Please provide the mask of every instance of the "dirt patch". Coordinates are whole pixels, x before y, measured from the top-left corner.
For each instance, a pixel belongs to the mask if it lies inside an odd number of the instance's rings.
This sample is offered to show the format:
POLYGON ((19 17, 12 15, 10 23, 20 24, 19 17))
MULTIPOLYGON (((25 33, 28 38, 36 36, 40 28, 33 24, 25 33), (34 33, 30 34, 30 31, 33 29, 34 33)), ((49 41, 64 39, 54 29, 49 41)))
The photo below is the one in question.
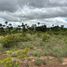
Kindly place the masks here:
POLYGON ((62 65, 67 65, 67 58, 64 58, 63 61, 62 65))
MULTIPOLYGON (((39 66, 35 65, 36 57, 31 57, 27 60, 21 61, 23 60, 15 58, 16 61, 20 62, 20 67, 67 67, 67 58, 65 58, 63 59, 63 63, 60 63, 57 58, 49 56, 44 56, 46 57, 42 57, 38 58, 42 60, 47 63, 45 64, 46 65, 42 64, 39 66)), ((0 60, 4 59, 8 57, 6 54, 0 54, 0 60)))
POLYGON ((8 57, 6 54, 0 54, 0 60, 2 60, 8 57))

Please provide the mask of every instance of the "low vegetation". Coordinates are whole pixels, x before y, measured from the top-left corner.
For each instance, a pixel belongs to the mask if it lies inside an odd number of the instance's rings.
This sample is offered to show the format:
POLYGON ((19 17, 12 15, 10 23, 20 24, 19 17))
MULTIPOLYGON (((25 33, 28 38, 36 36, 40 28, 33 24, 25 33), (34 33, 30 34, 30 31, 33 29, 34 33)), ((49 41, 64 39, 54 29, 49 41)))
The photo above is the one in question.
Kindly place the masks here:
POLYGON ((67 29, 65 28, 62 27, 64 26, 59 27, 57 26, 49 28, 46 27, 46 25, 38 27, 37 26, 35 27, 36 26, 29 27, 26 29, 24 24, 22 25, 23 29, 22 27, 21 29, 19 25, 18 28, 14 28, 11 26, 12 27, 2 28, 2 24, 0 27, 1 27, 0 30, 1 31, 0 34, 0 58, 1 58, 1 55, 6 55, 6 57, 3 57, 3 59, 0 59, 0 63, 0 67, 23 67, 21 66, 24 62, 28 64, 27 60, 28 62, 32 56, 32 58, 37 58, 35 59, 34 60, 34 65, 39 66, 48 64, 45 62, 47 61, 43 61, 43 60, 39 58, 49 56, 56 58, 60 61, 63 62, 63 58, 66 57, 67 57, 67 29))

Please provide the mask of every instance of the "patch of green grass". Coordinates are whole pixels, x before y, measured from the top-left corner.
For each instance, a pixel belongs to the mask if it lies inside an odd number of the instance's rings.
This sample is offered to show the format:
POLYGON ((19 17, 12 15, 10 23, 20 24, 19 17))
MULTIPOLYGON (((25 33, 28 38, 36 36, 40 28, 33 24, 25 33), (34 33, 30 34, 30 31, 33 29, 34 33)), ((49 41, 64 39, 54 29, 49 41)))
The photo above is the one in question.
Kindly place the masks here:
POLYGON ((0 60, 0 67, 20 67, 19 63, 17 61, 13 61, 12 58, 7 58, 3 60, 0 60))
POLYGON ((28 48, 24 48, 26 49, 18 50, 10 50, 6 51, 6 53, 8 56, 15 57, 21 59, 23 59, 28 58, 28 54, 30 51, 30 49, 28 48))
POLYGON ((32 51, 32 56, 39 57, 43 56, 42 55, 42 51, 41 51, 37 49, 32 51))
POLYGON ((44 33, 43 38, 42 36, 42 41, 47 42, 49 40, 50 36, 48 33, 44 33))
POLYGON ((35 65, 40 66, 43 64, 44 65, 46 65, 46 62, 38 58, 35 60, 35 65))
POLYGON ((1 38, 0 41, 0 43, 4 46, 2 47, 9 48, 13 46, 16 46, 17 44, 17 42, 26 42, 31 40, 29 37, 24 34, 25 35, 21 34, 10 34, 12 35, 7 35, 1 38))

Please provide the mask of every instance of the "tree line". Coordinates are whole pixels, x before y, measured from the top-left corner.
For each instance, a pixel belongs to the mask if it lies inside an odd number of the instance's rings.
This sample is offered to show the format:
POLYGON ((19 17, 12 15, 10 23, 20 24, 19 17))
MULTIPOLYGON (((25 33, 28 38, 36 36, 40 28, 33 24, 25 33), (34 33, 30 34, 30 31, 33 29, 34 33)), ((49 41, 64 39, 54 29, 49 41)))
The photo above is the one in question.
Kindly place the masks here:
POLYGON ((44 25, 39 25, 42 23, 38 22, 37 24, 32 24, 32 26, 31 27, 26 24, 22 23, 23 24, 16 26, 18 27, 13 27, 12 24, 7 21, 5 21, 5 24, 1 24, 0 22, 0 35, 3 34, 7 34, 19 32, 23 32, 32 31, 36 32, 41 31, 43 32, 51 30, 53 31, 57 31, 65 29, 64 26, 65 25, 57 26, 59 25, 56 26, 52 25, 52 27, 48 28, 47 25, 43 24, 44 25), (8 23, 9 23, 9 24, 8 25, 8 23))

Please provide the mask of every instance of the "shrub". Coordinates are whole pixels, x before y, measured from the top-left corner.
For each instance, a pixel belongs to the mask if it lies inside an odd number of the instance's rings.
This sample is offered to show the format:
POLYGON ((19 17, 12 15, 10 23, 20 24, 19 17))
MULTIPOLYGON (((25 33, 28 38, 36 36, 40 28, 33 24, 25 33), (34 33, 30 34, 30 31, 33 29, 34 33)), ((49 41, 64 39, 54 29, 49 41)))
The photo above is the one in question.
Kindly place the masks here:
POLYGON ((35 65, 40 66, 42 65, 40 64, 46 65, 46 62, 42 60, 37 58, 35 61, 35 65))
POLYGON ((13 61, 12 58, 5 58, 7 59, 0 60, 0 66, 3 67, 20 67, 18 62, 17 61, 13 61))
POLYGON ((28 54, 30 50, 29 48, 25 48, 25 49, 17 51, 17 57, 20 59, 27 59, 28 58, 28 54))
POLYGON ((34 50, 32 53, 33 56, 37 57, 41 57, 42 56, 42 52, 39 50, 34 50))
POLYGON ((59 35, 61 33, 57 31, 52 33, 56 34, 54 35, 59 35))
POLYGON ((16 42, 16 40, 13 35, 9 36, 11 35, 8 35, 6 36, 2 38, 1 38, 0 42, 1 42, 2 45, 3 43, 3 47, 8 48, 14 45, 12 44, 16 42))
POLYGON ((15 46, 16 46, 17 42, 25 42, 31 40, 29 37, 25 36, 24 36, 21 34, 13 34, 9 35, 5 35, 7 36, 1 38, 0 41, 1 44, 3 44, 3 47, 8 48, 15 46))
POLYGON ((42 36, 41 32, 37 32, 37 36, 40 37, 42 36))
POLYGON ((42 40, 46 42, 47 40, 48 42, 49 36, 50 38, 49 34, 45 33, 42 38, 42 40))
POLYGON ((18 47, 24 49, 24 48, 28 48, 33 49, 35 47, 31 44, 25 44, 27 43, 23 44, 22 43, 18 45, 18 47))
POLYGON ((28 58, 28 54, 30 50, 29 48, 24 48, 26 49, 18 50, 12 50, 6 51, 6 53, 7 55, 12 57, 16 57, 20 59, 24 59, 28 58))

